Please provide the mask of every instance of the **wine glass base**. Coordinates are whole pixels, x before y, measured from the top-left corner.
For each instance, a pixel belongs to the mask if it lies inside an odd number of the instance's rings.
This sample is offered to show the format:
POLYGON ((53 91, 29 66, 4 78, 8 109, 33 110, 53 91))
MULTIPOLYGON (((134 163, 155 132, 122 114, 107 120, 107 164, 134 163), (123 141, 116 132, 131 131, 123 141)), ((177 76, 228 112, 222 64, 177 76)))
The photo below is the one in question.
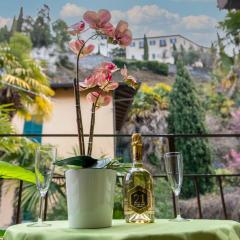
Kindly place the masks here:
POLYGON ((51 225, 51 224, 43 222, 41 223, 36 222, 34 223, 29 224, 26 226, 31 227, 50 227, 51 225))
POLYGON ((187 219, 177 216, 179 217, 177 217, 173 219, 169 219, 169 221, 178 222, 184 222, 189 221, 191 220, 187 219))

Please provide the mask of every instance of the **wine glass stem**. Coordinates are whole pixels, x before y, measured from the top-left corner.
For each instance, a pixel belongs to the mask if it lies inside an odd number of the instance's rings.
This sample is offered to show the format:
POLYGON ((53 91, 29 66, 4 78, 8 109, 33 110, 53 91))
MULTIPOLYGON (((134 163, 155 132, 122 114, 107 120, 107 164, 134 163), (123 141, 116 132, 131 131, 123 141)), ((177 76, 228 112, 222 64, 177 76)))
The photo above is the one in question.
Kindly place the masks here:
POLYGON ((180 208, 179 201, 179 195, 177 194, 175 194, 176 211, 177 217, 177 218, 181 218, 180 208))
POLYGON ((41 194, 40 199, 39 213, 38 222, 40 224, 42 224, 43 220, 43 208, 45 196, 42 196, 41 194))

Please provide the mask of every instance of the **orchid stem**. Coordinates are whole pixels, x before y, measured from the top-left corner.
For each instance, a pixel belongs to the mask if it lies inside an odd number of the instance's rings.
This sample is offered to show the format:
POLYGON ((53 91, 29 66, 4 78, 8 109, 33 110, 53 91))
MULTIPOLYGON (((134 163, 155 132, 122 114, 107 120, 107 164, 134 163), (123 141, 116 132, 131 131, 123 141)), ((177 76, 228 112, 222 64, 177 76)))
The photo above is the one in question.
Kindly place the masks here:
POLYGON ((92 152, 93 140, 94 126, 95 128, 96 109, 98 101, 100 96, 104 90, 109 84, 109 81, 101 90, 99 94, 96 99, 95 103, 92 104, 91 118, 90 127, 90 131, 88 145, 88 156, 91 156, 92 152))
POLYGON ((80 94, 79 75, 79 64, 80 56, 85 45, 89 40, 96 36, 98 36, 98 34, 94 34, 85 41, 79 51, 77 57, 77 64, 76 77, 74 80, 74 91, 75 95, 76 111, 77 122, 78 134, 79 147, 80 151, 80 155, 85 155, 84 135, 81 109, 80 98, 80 94))
POLYGON ((96 107, 94 102, 92 105, 91 121, 90 124, 90 131, 88 145, 88 156, 91 156, 92 152, 93 139, 93 135, 95 124, 95 117, 96 113, 95 115, 96 107))

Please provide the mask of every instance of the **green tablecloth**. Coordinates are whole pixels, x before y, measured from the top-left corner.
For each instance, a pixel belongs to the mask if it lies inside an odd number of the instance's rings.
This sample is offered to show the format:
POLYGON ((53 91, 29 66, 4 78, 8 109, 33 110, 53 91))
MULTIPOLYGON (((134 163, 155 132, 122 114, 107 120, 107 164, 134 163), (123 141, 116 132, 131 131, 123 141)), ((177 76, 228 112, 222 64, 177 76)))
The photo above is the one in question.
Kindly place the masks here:
POLYGON ((128 224, 121 220, 114 220, 112 228, 92 229, 69 229, 67 221, 57 221, 51 222, 52 226, 50 227, 39 227, 41 228, 28 227, 24 224, 15 225, 8 228, 4 236, 4 240, 78 240, 82 239, 87 240, 142 240, 240 240, 240 224, 234 221, 214 220, 194 220, 179 223, 166 220, 156 220, 155 223, 149 224, 128 224))

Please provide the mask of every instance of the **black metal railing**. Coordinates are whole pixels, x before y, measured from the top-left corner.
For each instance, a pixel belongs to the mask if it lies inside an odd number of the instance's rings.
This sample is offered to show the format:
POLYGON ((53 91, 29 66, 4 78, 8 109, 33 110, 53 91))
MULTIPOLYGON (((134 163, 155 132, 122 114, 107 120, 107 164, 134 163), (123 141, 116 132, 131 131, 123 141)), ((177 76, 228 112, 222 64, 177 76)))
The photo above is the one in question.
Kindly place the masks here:
MULTIPOLYGON (((198 210, 198 216, 200 219, 203 218, 201 199, 199 184, 199 178, 215 178, 218 185, 220 196, 221 202, 221 206, 223 213, 225 219, 229 219, 228 214, 228 210, 226 206, 223 185, 223 180, 228 177, 240 177, 240 174, 184 174, 184 178, 189 178, 193 181, 195 190, 198 210)), ((240 137, 240 134, 153 134, 142 134, 143 137, 152 137, 154 138, 165 137, 168 139, 169 147, 169 151, 175 151, 175 139, 178 138, 225 138, 240 137)), ((0 137, 59 137, 77 137, 77 134, 2 134, 0 137)), ((15 221, 17 224, 21 222, 21 207, 22 201, 23 181, 19 181, 18 195, 17 204, 17 211, 15 221)), ((131 137, 131 134, 95 134, 94 137, 131 137)), ((44 220, 48 219, 47 218, 48 204, 48 196, 45 200, 44 215, 44 220)), ((173 212, 176 217, 176 209, 175 198, 172 193, 173 212)), ((168 177, 165 175, 154 175, 153 177, 156 179, 162 178, 166 179, 168 177)), ((53 177, 55 179, 60 179, 64 180, 64 176, 53 177)), ((122 176, 118 176, 119 178, 124 177, 122 176)), ((87 134, 84 136, 88 136, 87 134)))

